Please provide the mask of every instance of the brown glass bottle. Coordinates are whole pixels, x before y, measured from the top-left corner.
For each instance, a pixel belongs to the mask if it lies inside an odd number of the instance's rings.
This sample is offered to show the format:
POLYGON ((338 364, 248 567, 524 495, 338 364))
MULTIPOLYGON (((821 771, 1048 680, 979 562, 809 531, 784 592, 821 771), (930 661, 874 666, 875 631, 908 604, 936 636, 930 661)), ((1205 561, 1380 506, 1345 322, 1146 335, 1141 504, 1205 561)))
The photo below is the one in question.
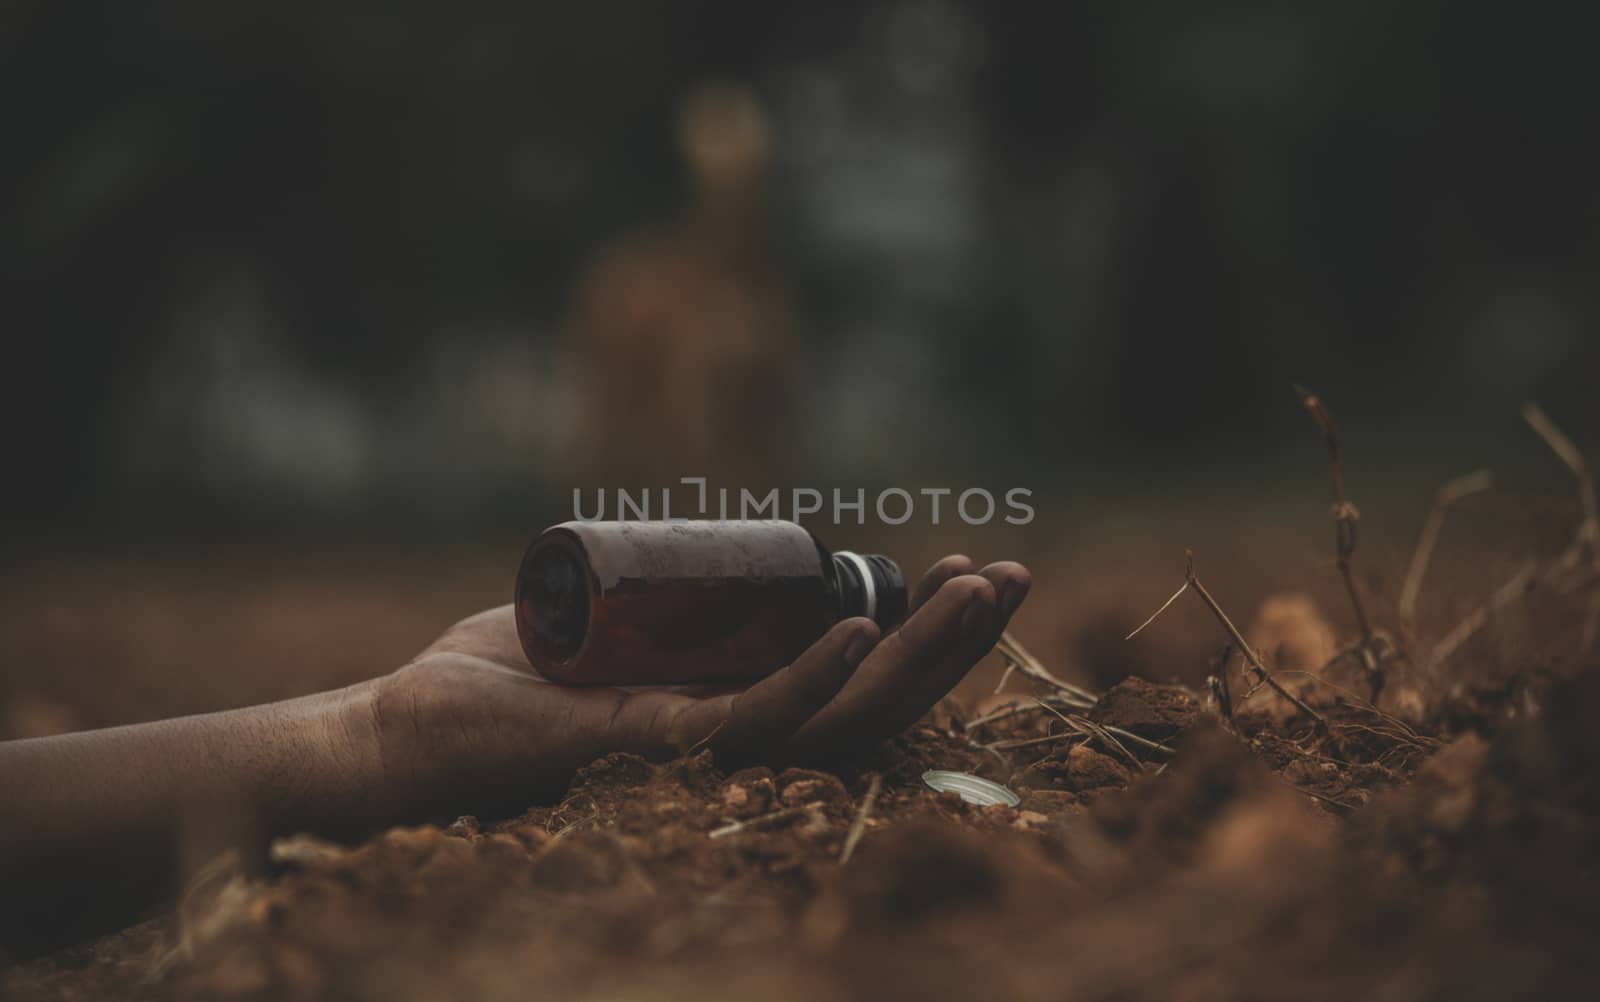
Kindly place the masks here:
POLYGON ((588 685, 630 685, 749 682, 787 665, 842 618, 867 615, 887 631, 905 615, 907 600, 904 578, 896 563, 882 556, 829 552, 806 528, 785 521, 573 521, 550 527, 531 544, 521 563, 515 588, 515 617, 521 645, 535 669, 554 682, 588 685))

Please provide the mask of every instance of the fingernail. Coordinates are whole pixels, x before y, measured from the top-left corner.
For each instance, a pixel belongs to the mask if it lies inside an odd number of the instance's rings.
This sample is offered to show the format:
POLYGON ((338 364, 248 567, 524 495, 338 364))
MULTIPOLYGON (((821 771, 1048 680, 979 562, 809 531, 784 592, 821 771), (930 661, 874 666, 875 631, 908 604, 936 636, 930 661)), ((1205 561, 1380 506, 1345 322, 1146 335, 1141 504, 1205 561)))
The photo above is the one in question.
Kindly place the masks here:
POLYGON ((963 615, 961 623, 962 634, 965 639, 976 641, 991 639, 993 634, 993 606, 979 598, 973 598, 963 615))
POLYGON ((861 632, 849 643, 843 655, 845 661, 851 669, 856 668, 865 658, 875 646, 876 640, 872 635, 866 632, 861 632))

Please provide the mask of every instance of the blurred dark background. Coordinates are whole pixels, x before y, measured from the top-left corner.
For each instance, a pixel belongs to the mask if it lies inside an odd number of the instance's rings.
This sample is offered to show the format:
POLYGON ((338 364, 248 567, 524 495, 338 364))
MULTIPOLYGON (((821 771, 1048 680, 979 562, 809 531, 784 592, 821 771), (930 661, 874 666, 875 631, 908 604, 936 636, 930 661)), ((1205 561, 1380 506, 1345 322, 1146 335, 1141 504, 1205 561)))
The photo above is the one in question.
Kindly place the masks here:
POLYGON ((8 5, 0 40, 0 330, 0 445, 7 457, 0 573, 0 737, 47 733, 290 696, 392 670, 460 616, 505 601, 524 540, 569 512, 572 487, 641 487, 703 472, 732 487, 1033 489, 1033 526, 928 524, 819 527, 830 544, 893 554, 913 571, 944 552, 1026 559, 1037 583, 1016 632, 1065 676, 1199 677, 1218 640, 1203 610, 1178 608, 1131 645, 1121 638, 1178 583, 1183 547, 1195 546, 1207 582, 1241 622, 1268 622, 1274 596, 1310 594, 1339 631, 1352 628, 1332 559, 1326 459, 1290 383, 1319 390, 1345 425, 1348 488, 1363 512, 1358 574, 1384 625, 1428 498, 1444 479, 1489 465, 1498 485, 1450 516, 1417 628, 1438 637, 1533 555, 1565 546, 1576 516, 1570 476, 1517 417, 1530 397, 1598 457, 1600 146, 1594 140, 1600 6, 1421 2, 1032 4, 915 0, 845 5, 612 0, 554 6, 259 1, 8 5))
POLYGON ((611 247, 683 216, 692 185, 674 138, 683 97, 708 80, 743 88, 762 107, 771 160, 765 275, 781 288, 790 420, 772 448, 792 484, 1029 485, 1045 510, 1171 489, 1243 493, 1323 489, 1323 468, 1289 382, 1306 381, 1334 403, 1366 490, 1419 491, 1475 465, 1524 466, 1554 494, 1565 477, 1517 420, 1517 405, 1536 397, 1581 441, 1594 442, 1600 152, 1593 136, 1600 6, 1457 3, 997 4, 931 0, 843 5, 615 0, 557 5, 241 2, 10 4, 0 45, 3 388, 9 548, 224 538, 455 539, 527 531, 564 506, 575 477, 560 458, 584 413, 563 368, 578 287, 611 247))

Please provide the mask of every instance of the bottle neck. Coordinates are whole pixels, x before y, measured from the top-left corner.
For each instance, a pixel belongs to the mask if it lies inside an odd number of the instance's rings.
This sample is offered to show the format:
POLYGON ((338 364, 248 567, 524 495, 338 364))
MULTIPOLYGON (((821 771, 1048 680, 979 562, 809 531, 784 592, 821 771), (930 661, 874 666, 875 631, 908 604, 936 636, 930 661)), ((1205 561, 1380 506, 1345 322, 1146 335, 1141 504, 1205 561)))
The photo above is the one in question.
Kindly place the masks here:
POLYGON ((838 592, 840 619, 861 616, 874 620, 885 632, 897 625, 906 614, 908 601, 904 576, 897 564, 886 556, 870 554, 863 555, 841 550, 832 555, 838 592))

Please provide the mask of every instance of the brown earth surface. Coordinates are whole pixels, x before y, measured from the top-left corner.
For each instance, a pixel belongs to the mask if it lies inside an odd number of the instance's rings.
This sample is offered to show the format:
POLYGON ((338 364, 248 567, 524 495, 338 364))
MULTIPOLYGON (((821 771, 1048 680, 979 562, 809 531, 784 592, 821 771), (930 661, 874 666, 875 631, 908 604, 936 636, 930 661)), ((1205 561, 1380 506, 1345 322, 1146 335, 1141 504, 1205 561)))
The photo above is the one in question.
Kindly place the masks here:
POLYGON ((274 844, 274 873, 249 877, 223 859, 194 881, 175 914, 7 973, 7 997, 248 998, 644 997, 657 998, 1424 998, 1591 997, 1600 983, 1592 949, 1600 926, 1600 790, 1592 771, 1600 756, 1600 676, 1528 679, 1502 693, 1472 694, 1489 725, 1441 739, 1350 700, 1322 704, 1335 737, 1323 737, 1305 718, 1264 711, 1239 714, 1233 729, 1186 692, 1131 679, 1110 690, 1087 716, 1101 728, 1083 736, 1030 698, 996 704, 989 715, 1020 711, 974 727, 955 718, 919 726, 846 773, 754 768, 725 775, 706 754, 662 765, 614 754, 583 769, 562 801, 509 819, 391 830, 353 849, 302 836, 274 844), (1008 782, 1022 795, 1017 807, 973 807, 920 781, 926 768, 960 769, 1008 782), (855 823, 863 832, 848 863, 839 861, 855 823))
MULTIPOLYGON (((1326 723, 1312 719, 1228 661, 1226 705, 1203 682, 1205 651, 1148 655, 1154 666, 1083 701, 1054 686, 990 665, 913 729, 838 773, 763 767, 727 774, 706 754, 660 765, 614 754, 583 769, 561 801, 519 815, 391 830, 355 847, 300 836, 275 843, 265 870, 224 856, 195 874, 177 906, 136 927, 0 973, 0 998, 259 999, 610 998, 1471 999, 1600 997, 1600 781, 1600 671, 1576 652, 1587 595, 1531 593, 1442 667, 1426 672, 1388 650, 1428 645, 1384 640, 1377 657, 1388 682, 1373 706, 1371 673, 1344 656, 1323 670, 1279 678, 1326 723), (1016 807, 971 805, 923 784, 926 769, 964 770, 1005 784, 1022 798, 1016 807)), ((316 595, 349 592, 337 580, 266 603, 238 656, 251 665, 296 647, 319 651, 345 634, 316 595)), ((1240 621, 1272 665, 1290 664, 1351 635, 1322 621, 1317 602, 1299 596, 1240 621)), ((39 731, 117 716, 116 705, 61 708, 67 687, 32 704, 10 675, 11 714, 39 731)), ((427 641, 421 598, 408 608, 374 601, 363 607, 395 658, 427 641)), ((1020 634, 1049 660, 1093 642, 1040 629, 1061 597, 1044 586, 1020 634)), ((255 670, 248 691, 190 698, 219 704, 286 695, 308 686, 255 670)), ((61 634, 82 650, 138 651, 124 630, 61 634)), ((236 641, 239 631, 160 608, 155 620, 236 641)), ((7 640, 15 651, 32 621, 14 605, 7 640)), ((370 675, 372 665, 350 653, 333 677, 370 675)), ((169 604, 205 610, 207 589, 197 586, 169 604)), ((171 648, 145 623, 152 663, 171 648)), ((1118 612, 1122 633, 1149 609, 1118 612)), ((1157 600, 1177 581, 1143 589, 1157 600)), ((41 659, 61 654, 40 640, 41 659)))

